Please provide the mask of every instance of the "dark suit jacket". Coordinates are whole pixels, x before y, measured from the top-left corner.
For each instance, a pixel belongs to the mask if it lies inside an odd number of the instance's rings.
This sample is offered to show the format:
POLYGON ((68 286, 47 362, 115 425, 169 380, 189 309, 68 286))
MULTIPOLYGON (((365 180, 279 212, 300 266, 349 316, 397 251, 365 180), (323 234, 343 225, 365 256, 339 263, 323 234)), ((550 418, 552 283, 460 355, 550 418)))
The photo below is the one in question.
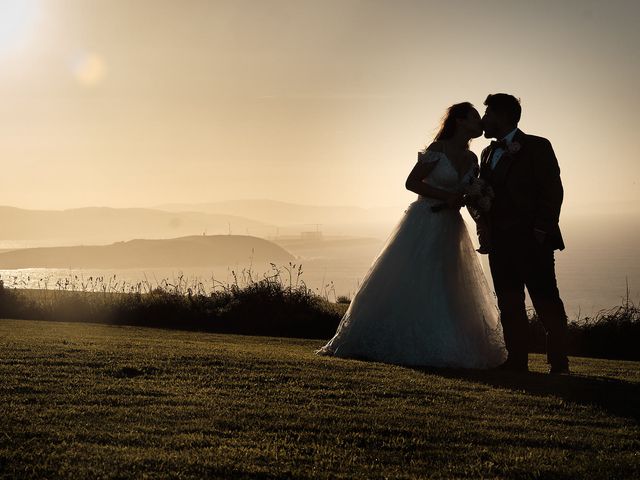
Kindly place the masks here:
POLYGON ((492 186, 495 195, 489 216, 490 231, 493 238, 532 238, 534 227, 546 232, 545 242, 553 249, 565 249, 559 226, 559 218, 563 196, 563 190, 558 163, 550 142, 544 138, 526 134, 518 129, 512 141, 520 145, 520 149, 516 152, 505 151, 492 171, 490 164, 492 150, 490 146, 484 149, 481 155, 480 176, 492 186))

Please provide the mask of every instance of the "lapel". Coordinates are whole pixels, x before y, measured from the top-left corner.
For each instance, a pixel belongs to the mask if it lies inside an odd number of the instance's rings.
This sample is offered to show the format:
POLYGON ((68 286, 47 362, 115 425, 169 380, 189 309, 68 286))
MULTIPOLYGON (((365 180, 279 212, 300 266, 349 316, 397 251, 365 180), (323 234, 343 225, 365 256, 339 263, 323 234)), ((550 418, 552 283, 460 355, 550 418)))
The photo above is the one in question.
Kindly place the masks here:
POLYGON ((492 153, 492 149, 488 146, 481 152, 480 171, 480 178, 487 178, 491 175, 490 162, 490 158, 492 153))
POLYGON ((493 173, 493 181, 495 184, 504 183, 506 179, 509 170, 513 163, 519 160, 523 148, 526 141, 526 134, 518 129, 513 138, 512 143, 517 142, 520 146, 520 150, 511 154, 508 150, 504 151, 492 173, 493 173))
POLYGON ((484 150, 480 153, 480 176, 487 179, 493 175, 493 171, 491 168, 491 157, 493 157, 493 150, 490 145, 487 145, 484 150))

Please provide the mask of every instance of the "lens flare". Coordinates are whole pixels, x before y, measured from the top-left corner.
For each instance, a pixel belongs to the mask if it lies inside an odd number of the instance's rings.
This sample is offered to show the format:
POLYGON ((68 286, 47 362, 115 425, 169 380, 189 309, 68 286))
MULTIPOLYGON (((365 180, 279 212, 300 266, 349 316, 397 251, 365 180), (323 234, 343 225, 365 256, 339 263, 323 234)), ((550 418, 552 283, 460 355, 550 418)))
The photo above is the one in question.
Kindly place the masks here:
POLYGON ((106 74, 107 69, 105 60, 99 54, 93 53, 88 53, 80 56, 74 63, 72 69, 74 76, 81 85, 89 87, 97 85, 102 81, 106 74))

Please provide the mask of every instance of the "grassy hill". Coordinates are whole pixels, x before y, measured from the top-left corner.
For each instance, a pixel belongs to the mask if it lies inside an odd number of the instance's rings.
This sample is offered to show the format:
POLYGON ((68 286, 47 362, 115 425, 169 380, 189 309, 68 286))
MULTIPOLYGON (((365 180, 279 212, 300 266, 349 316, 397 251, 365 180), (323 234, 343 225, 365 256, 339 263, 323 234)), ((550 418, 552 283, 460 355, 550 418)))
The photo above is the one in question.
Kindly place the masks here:
POLYGON ((572 358, 573 377, 546 376, 542 356, 532 355, 533 373, 527 375, 451 370, 415 369, 377 363, 315 356, 312 351, 324 341, 211 334, 86 324, 0 320, 0 473, 1 477, 94 478, 153 477, 210 478, 412 478, 473 477, 512 478, 638 478, 640 471, 640 362, 572 358))
POLYGON ((251 259, 255 262, 284 262, 294 260, 294 256, 280 246, 261 238, 242 235, 199 235, 169 239, 139 239, 102 246, 78 246, 29 248, 0 253, 0 268, 7 269, 30 268, 108 268, 167 267, 198 267, 212 265, 231 265, 237 262, 248 263, 251 259))

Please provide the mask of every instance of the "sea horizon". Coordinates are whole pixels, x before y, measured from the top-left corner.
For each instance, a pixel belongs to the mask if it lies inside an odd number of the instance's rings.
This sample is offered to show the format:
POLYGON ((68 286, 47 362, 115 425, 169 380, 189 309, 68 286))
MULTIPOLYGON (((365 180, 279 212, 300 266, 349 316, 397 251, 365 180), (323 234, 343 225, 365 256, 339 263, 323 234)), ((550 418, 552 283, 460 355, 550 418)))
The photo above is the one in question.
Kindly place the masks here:
MULTIPOLYGON (((599 311, 616 307, 628 300, 637 303, 640 299, 640 259, 636 246, 640 238, 637 226, 632 222, 612 222, 601 224, 587 220, 579 222, 567 222, 563 227, 566 249, 555 253, 558 285, 570 320, 594 316, 599 311)), ((88 269, 74 268, 70 269, 30 268, 0 271, 0 277, 7 288, 41 288, 56 289, 74 282, 79 290, 97 277, 111 278, 115 275, 115 282, 132 286, 142 282, 158 287, 164 280, 173 284, 182 276, 184 281, 190 284, 202 283, 209 291, 215 285, 234 283, 234 271, 240 282, 250 269, 254 280, 273 273, 271 265, 252 263, 248 253, 246 261, 227 265, 179 268, 88 269)), ((296 268, 302 264, 302 274, 298 281, 303 281, 310 289, 332 301, 341 296, 353 297, 376 256, 384 245, 386 238, 380 235, 368 242, 328 248, 321 243, 304 248, 284 247, 296 257, 296 268)), ((39 242, 30 241, 0 242, 0 248, 27 248, 39 242)), ((493 290, 487 256, 478 256, 493 290)), ((280 269, 288 282, 287 264, 279 264, 280 269)), ((472 241, 476 241, 472 224, 466 222, 472 241)), ((387 232, 391 231, 394 226, 388 225, 387 232)))

